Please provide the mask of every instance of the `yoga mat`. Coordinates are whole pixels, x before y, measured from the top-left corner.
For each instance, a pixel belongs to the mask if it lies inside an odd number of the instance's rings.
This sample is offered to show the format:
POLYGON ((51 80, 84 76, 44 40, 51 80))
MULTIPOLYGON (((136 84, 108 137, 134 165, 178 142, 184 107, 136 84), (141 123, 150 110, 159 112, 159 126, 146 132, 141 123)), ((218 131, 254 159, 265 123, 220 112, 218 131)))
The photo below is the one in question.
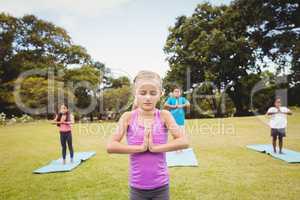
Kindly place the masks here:
POLYGON ((193 149, 191 148, 187 148, 189 149, 186 149, 178 151, 167 152, 166 154, 166 158, 168 167, 185 166, 198 166, 198 162, 195 155, 193 149))
MULTIPOLYGON (((253 145, 247 145, 246 147, 253 150, 268 154, 275 158, 282 160, 289 163, 300 163, 300 153, 298 152, 283 148, 282 150, 283 154, 279 154, 277 151, 276 155, 273 151, 273 147, 272 145, 262 144, 255 144, 253 145)), ((278 152, 278 148, 277 146, 277 150, 278 152)))
MULTIPOLYGON (((79 166, 81 162, 87 160, 96 154, 95 152, 77 152, 75 153, 74 154, 73 163, 71 163, 69 159, 66 159, 66 164, 63 164, 62 162, 62 158, 55 160, 51 161, 48 165, 42 167, 32 172, 35 173, 40 174, 56 172, 63 172, 70 171, 74 169, 78 166, 79 166)), ((67 156, 68 158, 70 157, 68 156, 67 156)))

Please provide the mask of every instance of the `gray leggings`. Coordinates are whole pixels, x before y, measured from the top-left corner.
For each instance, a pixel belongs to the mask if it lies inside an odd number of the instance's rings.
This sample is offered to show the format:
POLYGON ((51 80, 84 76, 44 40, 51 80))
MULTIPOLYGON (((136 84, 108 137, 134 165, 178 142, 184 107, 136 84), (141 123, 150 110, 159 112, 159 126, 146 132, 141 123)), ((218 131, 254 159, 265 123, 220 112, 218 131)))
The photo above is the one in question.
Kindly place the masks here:
POLYGON ((169 200, 169 185, 166 185, 155 189, 147 190, 130 187, 130 200, 169 200))

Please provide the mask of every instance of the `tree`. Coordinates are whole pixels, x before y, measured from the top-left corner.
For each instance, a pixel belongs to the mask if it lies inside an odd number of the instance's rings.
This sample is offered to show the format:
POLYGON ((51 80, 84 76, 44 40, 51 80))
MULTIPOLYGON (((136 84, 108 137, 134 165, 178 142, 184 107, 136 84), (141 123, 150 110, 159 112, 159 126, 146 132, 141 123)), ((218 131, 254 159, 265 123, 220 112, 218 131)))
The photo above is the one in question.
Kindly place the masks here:
MULTIPOLYGON (((44 20, 41 20, 32 15, 26 15, 20 18, 17 18, 4 13, 0 13, 0 92, 11 93, 13 88, 6 85, 12 84, 21 73, 33 69, 41 69, 52 70, 56 76, 59 70, 64 70, 68 68, 68 66, 76 64, 81 65, 91 63, 90 57, 84 48, 73 43, 70 37, 64 29, 44 20)), ((9 107, 12 112, 17 112, 16 108, 12 106, 10 102, 7 102, 5 98, 0 98, 0 112, 9 107)), ((7 94, 0 94, 0 96, 4 96, 7 94)))
MULTIPOLYGON (((20 103, 28 109, 36 110, 37 109, 45 109, 46 113, 35 113, 41 116, 47 115, 47 111, 49 103, 53 103, 57 109, 58 103, 58 95, 62 93, 64 97, 63 101, 67 101, 67 99, 74 98, 73 93, 68 88, 64 87, 64 83, 56 80, 55 79, 52 85, 48 85, 48 80, 44 77, 35 76, 31 76, 24 79, 21 84, 18 94, 21 102, 16 102, 14 95, 10 92, 0 92, 0 98, 4 98, 8 105, 8 106, 4 108, 4 112, 9 113, 7 114, 12 115, 10 111, 16 109, 15 103, 20 103), (55 102, 49 102, 48 95, 49 91, 53 91, 54 98, 53 98, 55 102)), ((14 87, 14 81, 5 83, 4 87, 9 91, 14 87)))
POLYGON ((92 122, 93 118, 93 112, 97 106, 99 102, 97 95, 97 92, 99 88, 100 82, 102 81, 104 70, 104 66, 100 68, 96 67, 93 65, 85 65, 79 68, 69 69, 65 70, 65 74, 63 78, 67 87, 74 92, 76 102, 75 106, 81 109, 87 108, 94 100, 96 103, 96 105, 93 111, 89 112, 91 119, 92 122))
POLYGON ((267 64, 270 60, 276 65, 277 73, 283 73, 288 75, 289 89, 289 95, 288 97, 290 105, 297 105, 299 100, 297 90, 300 80, 299 76, 300 72, 300 2, 296 0, 289 1, 283 0, 255 0, 251 1, 241 0, 235 0, 232 5, 233 9, 240 13, 240 19, 244 25, 249 27, 248 37, 257 44, 256 54, 261 63, 267 64))
POLYGON ((250 1, 244 0, 235 0, 232 4, 232 9, 239 13, 238 21, 239 19, 243 25, 248 27, 247 33, 249 38, 257 44, 256 55, 263 63, 266 57, 276 63, 279 71, 287 72, 286 68, 290 68, 293 74, 300 71, 299 63, 300 65, 300 2, 297 0, 285 1, 287 0, 254 0, 250 1))
MULTIPOLYGON (((187 82, 186 77, 187 70, 190 70, 190 78, 191 85, 206 81, 211 82, 216 93, 221 93, 226 91, 234 103, 238 115, 244 115, 249 113, 244 101, 241 98, 242 89, 241 78, 247 76, 249 72, 260 71, 254 63, 255 59, 252 54, 253 48, 253 44, 246 37, 246 28, 241 29, 238 22, 234 21, 236 13, 230 7, 224 6, 211 6, 208 2, 197 6, 194 13, 189 17, 184 16, 177 18, 175 25, 169 29, 170 33, 167 40, 164 50, 169 55, 167 59, 171 68, 166 77, 167 82, 172 82, 181 79, 181 84, 185 90, 191 89, 182 84, 187 82), (234 88, 234 93, 226 90, 228 85, 234 88)), ((215 101, 213 106, 216 107, 216 116, 222 116, 221 110, 215 101)))
POLYGON ((126 85, 121 87, 115 88, 111 88, 104 90, 103 95, 103 104, 104 110, 111 111, 112 111, 118 115, 123 112, 131 109, 132 96, 131 87, 130 87, 126 85))
POLYGON ((110 77, 110 86, 109 84, 108 88, 119 88, 125 86, 129 86, 131 85, 130 82, 129 78, 125 76, 120 76, 122 77, 116 78, 110 77))
POLYGON ((21 18, 17 18, 1 13, 0 16, 0 43, 1 52, 0 57, 1 68, 4 72, 5 76, 0 77, 2 82, 16 78, 20 72, 31 69, 38 68, 52 68, 56 70, 65 68, 69 65, 74 64, 84 64, 90 62, 90 57, 83 47, 73 44, 70 37, 64 29, 54 25, 55 24, 38 19, 32 15, 26 15, 21 18))
MULTIPOLYGON (((191 17, 184 16, 178 17, 174 26, 169 29, 170 34, 167 39, 164 50, 165 50, 170 67, 164 82, 169 83, 177 82, 186 90, 195 83, 198 83, 206 81, 211 82, 215 91, 205 91, 211 94, 217 94, 226 92, 233 102, 236 109, 236 115, 246 115, 251 114, 250 109, 250 96, 252 88, 255 84, 255 81, 261 81, 261 72, 269 67, 271 62, 275 63, 277 74, 289 74, 289 79, 290 87, 294 87, 299 83, 300 49, 300 10, 299 1, 269 0, 256 0, 252 1, 240 0, 235 0, 228 6, 212 6, 207 3, 198 5, 191 17), (187 80, 186 75, 190 71, 190 85, 186 86, 187 80)), ((215 100, 212 105, 216 108, 216 115, 219 115, 218 103, 215 100)))

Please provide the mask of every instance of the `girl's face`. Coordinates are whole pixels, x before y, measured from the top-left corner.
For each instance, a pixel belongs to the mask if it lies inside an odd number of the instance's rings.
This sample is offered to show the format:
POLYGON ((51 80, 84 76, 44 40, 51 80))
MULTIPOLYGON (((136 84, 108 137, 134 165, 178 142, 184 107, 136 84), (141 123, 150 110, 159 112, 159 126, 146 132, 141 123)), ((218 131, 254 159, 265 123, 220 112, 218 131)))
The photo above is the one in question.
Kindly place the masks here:
POLYGON ((178 98, 179 96, 180 98, 181 93, 180 89, 177 89, 177 88, 173 90, 173 93, 174 97, 178 98))
POLYGON ((281 100, 280 99, 276 99, 275 103, 275 107, 277 107, 277 108, 281 106, 281 100))
POLYGON ((137 104, 140 109, 141 108, 146 111, 150 111, 154 109, 161 96, 161 92, 160 87, 156 84, 150 81, 139 80, 136 84, 135 96, 137 101, 137 104))
POLYGON ((64 114, 68 112, 68 108, 64 105, 61 105, 60 108, 60 112, 64 114))

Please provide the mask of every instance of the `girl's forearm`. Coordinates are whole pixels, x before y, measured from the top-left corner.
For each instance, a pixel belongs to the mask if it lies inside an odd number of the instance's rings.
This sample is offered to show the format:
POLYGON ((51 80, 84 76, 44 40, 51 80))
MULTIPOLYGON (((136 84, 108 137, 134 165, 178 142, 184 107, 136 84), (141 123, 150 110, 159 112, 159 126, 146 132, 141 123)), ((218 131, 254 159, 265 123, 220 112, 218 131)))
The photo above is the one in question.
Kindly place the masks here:
POLYGON ((187 107, 187 108, 191 105, 187 103, 185 104, 183 104, 182 107, 187 107))
POLYGON ((164 105, 165 109, 170 109, 171 107, 167 104, 164 105))
POLYGON ((166 152, 178 150, 188 148, 189 144, 187 139, 185 138, 177 138, 179 139, 175 139, 165 144, 154 145, 156 144, 151 145, 149 150, 152 152, 166 152))
POLYGON ((110 153, 127 154, 137 153, 142 152, 142 146, 140 145, 131 145, 123 144, 119 142, 112 142, 107 145, 107 152, 110 153))
POLYGON ((170 109, 176 108, 176 105, 165 104, 165 108, 170 109))

